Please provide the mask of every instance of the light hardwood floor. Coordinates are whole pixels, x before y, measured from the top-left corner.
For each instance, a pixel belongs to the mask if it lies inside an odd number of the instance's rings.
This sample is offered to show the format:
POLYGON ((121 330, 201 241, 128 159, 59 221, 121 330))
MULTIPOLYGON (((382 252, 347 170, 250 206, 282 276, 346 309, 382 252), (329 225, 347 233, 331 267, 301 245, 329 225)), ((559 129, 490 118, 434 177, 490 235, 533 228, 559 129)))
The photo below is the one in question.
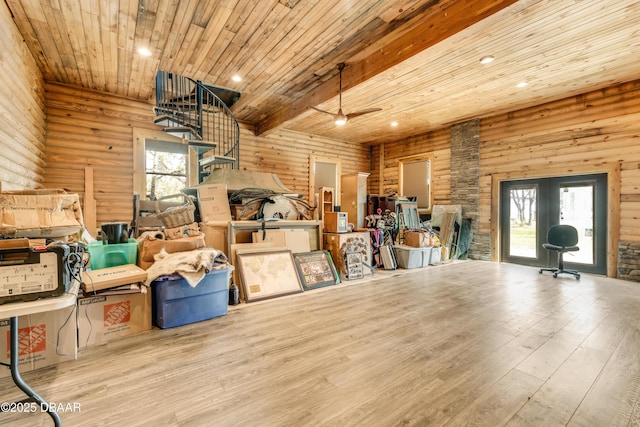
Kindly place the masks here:
MULTIPOLYGON (((157 329, 82 351, 77 360, 23 375, 48 402, 80 402, 81 412, 61 414, 64 426, 362 426, 441 425, 627 426, 640 424, 640 284, 584 274, 579 282, 570 276, 556 279, 528 267, 477 261, 467 261, 416 270, 376 273, 372 281, 360 281, 268 301, 232 307, 227 315, 200 323, 164 330, 157 329)), ((0 414, 0 425, 53 425, 45 414, 0 414)), ((21 396, 6 378, 0 381, 0 400, 6 401, 21 396)))

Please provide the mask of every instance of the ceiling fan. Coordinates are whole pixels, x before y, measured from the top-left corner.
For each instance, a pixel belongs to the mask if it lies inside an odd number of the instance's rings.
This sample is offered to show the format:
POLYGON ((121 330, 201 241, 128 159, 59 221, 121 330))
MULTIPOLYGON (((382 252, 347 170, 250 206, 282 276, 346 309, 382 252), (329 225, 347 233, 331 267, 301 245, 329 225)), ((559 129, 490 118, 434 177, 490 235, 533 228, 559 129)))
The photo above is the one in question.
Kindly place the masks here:
POLYGON ((340 83, 339 90, 339 108, 336 114, 325 111, 312 106, 310 107, 315 110, 323 113, 328 114, 334 117, 334 121, 336 125, 344 125, 348 120, 358 116, 382 110, 381 108, 370 108, 347 114, 344 114, 341 107, 342 91, 342 72, 345 67, 345 63, 338 63, 337 67, 339 71, 339 79, 340 83))

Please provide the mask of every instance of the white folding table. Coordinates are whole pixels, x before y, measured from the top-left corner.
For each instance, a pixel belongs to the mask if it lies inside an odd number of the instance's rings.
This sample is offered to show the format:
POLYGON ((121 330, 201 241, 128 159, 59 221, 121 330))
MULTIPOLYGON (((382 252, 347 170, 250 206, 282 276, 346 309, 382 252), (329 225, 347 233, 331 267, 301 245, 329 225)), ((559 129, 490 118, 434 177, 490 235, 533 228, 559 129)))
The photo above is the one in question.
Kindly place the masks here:
POLYGON ((12 378, 16 386, 20 388, 28 397, 25 401, 34 401, 38 403, 41 408, 47 408, 47 411, 53 420, 55 426, 61 426, 61 420, 58 413, 50 408, 46 401, 29 386, 22 378, 19 372, 18 359, 18 317, 21 316, 57 310, 71 306, 76 303, 79 286, 79 282, 75 281, 68 292, 60 296, 41 299, 33 301, 15 302, 0 305, 0 319, 10 318, 10 361, 9 365, 12 378))

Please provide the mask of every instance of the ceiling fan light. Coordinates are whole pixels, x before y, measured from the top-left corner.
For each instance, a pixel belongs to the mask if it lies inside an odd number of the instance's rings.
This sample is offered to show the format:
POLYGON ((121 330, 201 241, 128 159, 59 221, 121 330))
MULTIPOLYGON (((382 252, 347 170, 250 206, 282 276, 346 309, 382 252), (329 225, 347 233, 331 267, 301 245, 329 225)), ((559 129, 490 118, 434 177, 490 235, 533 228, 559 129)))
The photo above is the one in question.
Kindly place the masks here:
POLYGON ((483 64, 488 64, 494 61, 495 58, 493 56, 489 55, 485 56, 480 59, 480 63, 483 64))
POLYGON ((343 117, 340 117, 335 119, 335 124, 339 126, 346 124, 347 120, 347 119, 343 117))

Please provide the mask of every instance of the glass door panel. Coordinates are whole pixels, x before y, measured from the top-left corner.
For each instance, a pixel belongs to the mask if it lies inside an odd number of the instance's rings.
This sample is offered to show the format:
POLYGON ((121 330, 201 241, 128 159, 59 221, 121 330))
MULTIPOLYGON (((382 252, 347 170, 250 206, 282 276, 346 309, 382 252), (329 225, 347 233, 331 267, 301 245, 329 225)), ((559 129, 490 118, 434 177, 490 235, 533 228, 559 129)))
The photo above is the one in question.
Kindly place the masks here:
POLYGON ((548 229, 555 224, 566 224, 574 226, 578 230, 579 239, 578 243, 579 251, 571 252, 564 257, 565 267, 587 273, 606 274, 607 218, 607 174, 534 179, 502 182, 500 193, 500 247, 501 261, 540 267, 557 265, 557 254, 541 247, 546 241, 548 229))
POLYGON ((537 258, 537 248, 536 213, 537 207, 536 203, 537 191, 537 186, 532 186, 528 187, 511 188, 509 192, 510 196, 509 239, 509 256, 533 258, 537 258))
POLYGON ((577 230, 579 240, 577 245, 581 250, 571 253, 572 256, 567 256, 567 261, 585 264, 594 264, 594 247, 593 242, 594 220, 594 214, 593 210, 594 204, 594 185, 586 185, 582 186, 561 186, 559 194, 560 202, 560 224, 566 224, 574 226, 577 230))

